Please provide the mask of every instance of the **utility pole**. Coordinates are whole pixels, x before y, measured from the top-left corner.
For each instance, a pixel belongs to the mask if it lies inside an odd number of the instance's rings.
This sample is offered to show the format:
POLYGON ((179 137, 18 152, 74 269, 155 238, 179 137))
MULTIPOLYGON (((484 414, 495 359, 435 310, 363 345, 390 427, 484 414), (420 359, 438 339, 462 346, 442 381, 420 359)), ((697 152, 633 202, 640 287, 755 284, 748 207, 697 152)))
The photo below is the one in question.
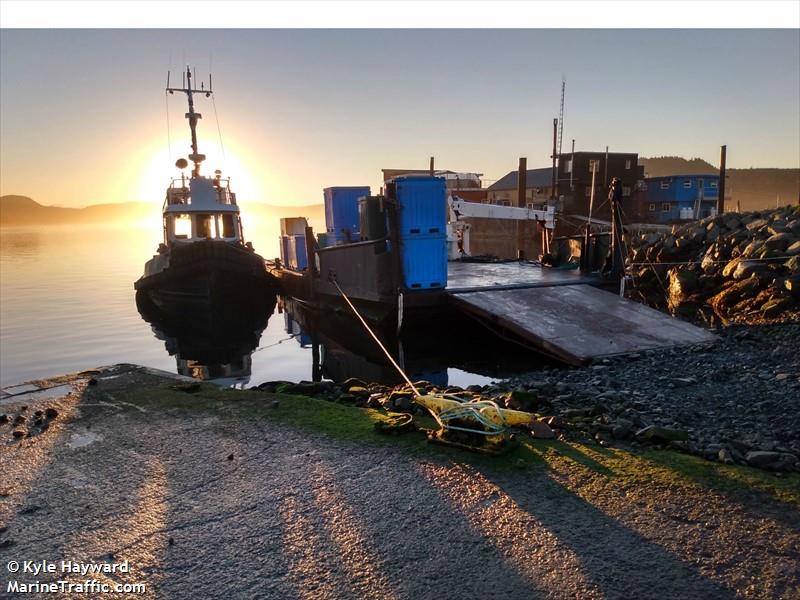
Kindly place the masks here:
POLYGON ((557 197, 557 140, 558 118, 553 118, 553 138, 552 161, 552 179, 551 186, 552 184, 551 199, 554 203, 557 197))
POLYGON ((726 144, 721 146, 720 161, 720 179, 718 189, 719 193, 717 214, 723 214, 725 209, 725 200, 726 166, 726 152, 727 148, 726 144))
POLYGON ((574 191, 573 175, 575 166, 574 160, 575 146, 575 141, 573 138, 572 143, 571 155, 570 174, 570 191, 574 191))
MULTIPOLYGON (((526 208, 527 170, 527 166, 526 157, 520 157, 518 169, 518 184, 517 189, 518 195, 517 202, 517 206, 521 208, 526 208)), ((522 221, 516 219, 517 256, 519 260, 524 260, 525 256, 524 249, 524 225, 522 221)))

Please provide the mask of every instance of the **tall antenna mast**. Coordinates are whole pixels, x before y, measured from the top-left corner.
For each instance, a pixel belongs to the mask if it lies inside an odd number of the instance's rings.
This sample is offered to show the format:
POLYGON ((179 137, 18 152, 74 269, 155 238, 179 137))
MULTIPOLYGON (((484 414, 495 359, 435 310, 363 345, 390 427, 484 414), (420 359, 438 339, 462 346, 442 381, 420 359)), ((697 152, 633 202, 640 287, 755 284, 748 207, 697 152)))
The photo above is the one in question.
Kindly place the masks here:
POLYGON ((564 76, 562 76, 562 84, 561 97, 559 117, 559 128, 558 133, 557 152, 559 156, 562 151, 562 141, 563 131, 564 113, 565 91, 565 84, 566 82, 564 76))
POLYGON ((202 115, 194 111, 194 105, 193 94, 203 94, 207 97, 211 97, 212 91, 209 76, 209 88, 204 90, 204 85, 201 85, 201 89, 196 89, 192 87, 192 80, 193 74, 187 65, 185 76, 185 87, 179 88, 173 88, 169 87, 169 74, 168 77, 168 86, 166 91, 172 94, 175 92, 182 92, 187 95, 189 112, 184 115, 189 121, 191 133, 191 143, 192 153, 188 157, 194 164, 194 168, 192 172, 192 177, 199 177, 200 164, 205 160, 206 156, 198 152, 196 129, 197 121, 201 119, 202 115))

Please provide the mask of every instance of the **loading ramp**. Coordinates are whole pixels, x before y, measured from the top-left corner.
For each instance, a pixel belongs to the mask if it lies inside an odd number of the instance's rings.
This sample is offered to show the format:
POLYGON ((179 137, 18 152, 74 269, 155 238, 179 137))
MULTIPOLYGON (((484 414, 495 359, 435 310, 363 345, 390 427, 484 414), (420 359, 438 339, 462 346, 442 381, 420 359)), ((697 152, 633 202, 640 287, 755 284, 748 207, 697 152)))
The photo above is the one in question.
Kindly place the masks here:
POLYGON ((710 332, 638 303, 586 284, 562 285, 519 289, 495 289, 448 291, 449 301, 460 310, 496 327, 509 331, 531 346, 568 364, 582 365, 607 357, 661 348, 677 347, 714 341, 715 336, 710 332))

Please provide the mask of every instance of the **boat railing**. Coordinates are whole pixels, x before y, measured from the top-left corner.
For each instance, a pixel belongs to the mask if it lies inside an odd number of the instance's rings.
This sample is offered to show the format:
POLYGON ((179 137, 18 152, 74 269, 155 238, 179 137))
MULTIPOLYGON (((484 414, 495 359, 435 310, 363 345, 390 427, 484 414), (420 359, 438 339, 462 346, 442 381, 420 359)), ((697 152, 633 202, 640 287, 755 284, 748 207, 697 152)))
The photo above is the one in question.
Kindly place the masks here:
MULTIPOLYGON (((164 208, 170 205, 184 204, 191 205, 191 194, 186 178, 172 178, 170 185, 167 189, 164 208)), ((215 178, 213 180, 217 195, 217 200, 220 204, 237 206, 235 193, 230 190, 230 178, 215 178)))

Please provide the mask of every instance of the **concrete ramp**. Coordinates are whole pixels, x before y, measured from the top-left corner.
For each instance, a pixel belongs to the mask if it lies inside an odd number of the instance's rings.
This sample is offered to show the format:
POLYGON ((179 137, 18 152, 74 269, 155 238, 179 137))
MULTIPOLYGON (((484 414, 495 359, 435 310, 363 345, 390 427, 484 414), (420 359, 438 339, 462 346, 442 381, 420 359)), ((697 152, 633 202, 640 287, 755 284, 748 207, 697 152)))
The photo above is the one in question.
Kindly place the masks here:
POLYGON ((714 341, 714 335, 705 330, 640 304, 588 285, 563 285, 563 286, 516 289, 472 291, 450 294, 450 301, 461 310, 512 332, 534 347, 569 364, 580 365, 605 357, 659 348, 665 348, 714 341))

